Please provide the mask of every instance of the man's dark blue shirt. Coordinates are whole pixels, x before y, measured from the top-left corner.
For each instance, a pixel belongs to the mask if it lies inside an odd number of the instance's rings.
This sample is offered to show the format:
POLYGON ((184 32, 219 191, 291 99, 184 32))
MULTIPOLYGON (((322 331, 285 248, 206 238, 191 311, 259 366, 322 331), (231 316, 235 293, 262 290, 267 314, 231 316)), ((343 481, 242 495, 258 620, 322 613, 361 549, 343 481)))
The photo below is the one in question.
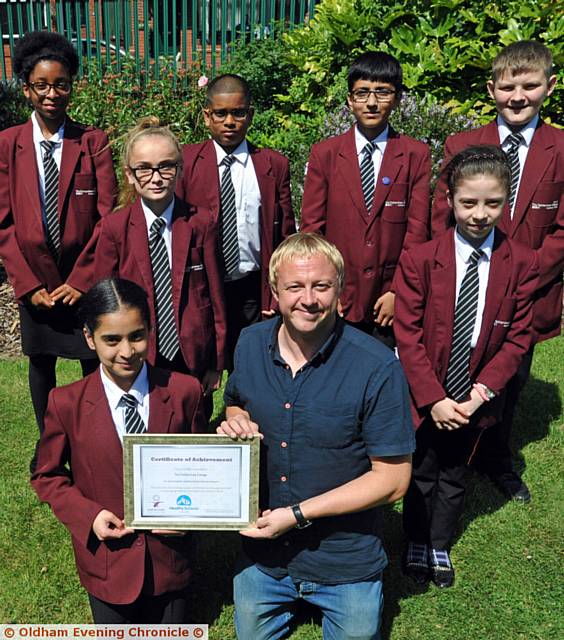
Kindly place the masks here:
MULTIPOLYGON (((277 349, 280 320, 275 318, 249 327, 241 334, 235 356, 235 368, 227 383, 225 397, 227 406, 239 406, 247 410, 264 435, 261 451, 261 509, 287 507, 345 484, 369 471, 371 467, 370 457, 404 456, 413 453, 415 442, 410 413, 408 388, 399 362, 391 351, 376 340, 338 320, 334 331, 318 353, 293 376, 277 349)), ((262 570, 275 577, 290 575, 293 579, 332 584, 368 580, 378 575, 387 564, 386 556, 376 530, 376 509, 318 519, 308 529, 294 529, 274 540, 244 539, 244 552, 262 570)))

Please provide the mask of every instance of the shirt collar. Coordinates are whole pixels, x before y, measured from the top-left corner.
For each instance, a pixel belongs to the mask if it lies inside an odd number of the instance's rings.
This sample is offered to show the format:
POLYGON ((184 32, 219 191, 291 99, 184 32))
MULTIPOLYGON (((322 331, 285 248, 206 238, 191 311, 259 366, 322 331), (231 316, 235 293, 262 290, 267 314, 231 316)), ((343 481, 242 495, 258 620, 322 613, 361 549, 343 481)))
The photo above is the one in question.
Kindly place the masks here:
POLYGON ((153 212, 145 203, 141 198, 141 203, 143 211, 147 221, 147 225, 150 230, 152 222, 158 217, 163 218, 166 222, 166 227, 170 230, 172 222, 172 216, 174 208, 175 202, 175 197, 173 196, 172 200, 165 210, 160 216, 156 216, 153 212))
MULTIPOLYGON (((526 146, 530 147, 534 133, 539 121, 539 114, 537 113, 519 132, 523 137, 526 146)), ((501 146, 503 146, 508 136, 513 133, 500 115, 497 116, 497 122, 498 130, 501 146)))
MULTIPOLYGON (((345 323, 341 317, 337 316, 334 329, 315 355, 305 364, 315 364, 317 361, 322 362, 328 359, 342 334, 345 323)), ((282 318, 279 318, 275 324, 273 329, 268 347, 273 360, 286 364, 279 351, 278 338, 279 331, 282 324, 282 318)))
POLYGON ((31 114, 31 118, 33 130, 33 137, 34 143, 38 144, 42 141, 47 140, 57 145, 62 144, 64 136, 65 119, 57 131, 53 135, 52 137, 48 139, 44 136, 39 124, 35 111, 31 114))
POLYGON ((240 162, 245 167, 249 156, 248 144, 245 138, 238 146, 234 151, 229 154, 213 139, 213 143, 216 151, 217 165, 220 166, 224 158, 228 155, 232 155, 236 161, 240 162))
MULTIPOLYGON (((468 263, 471 256, 475 249, 459 232, 457 227, 456 233, 454 235, 456 252, 466 265, 468 263)), ((495 229, 492 230, 480 246, 479 249, 483 251, 484 255, 482 257, 489 261, 491 260, 494 239, 495 229)))
MULTIPOLYGON (((105 372, 101 364, 100 371, 102 383, 110 406, 112 410, 118 408, 122 402, 122 398, 125 392, 116 385, 105 372)), ((139 405, 143 405, 144 400, 149 391, 147 367, 146 363, 144 363, 131 388, 127 393, 131 395, 135 398, 139 405)))
POLYGON ((367 143, 372 142, 373 145, 378 147, 381 152, 383 151, 381 144, 386 143, 389 135, 389 125, 386 125, 385 129, 375 138, 371 141, 369 141, 362 133, 357 126, 354 127, 355 143, 356 147, 357 155, 360 155, 367 143))

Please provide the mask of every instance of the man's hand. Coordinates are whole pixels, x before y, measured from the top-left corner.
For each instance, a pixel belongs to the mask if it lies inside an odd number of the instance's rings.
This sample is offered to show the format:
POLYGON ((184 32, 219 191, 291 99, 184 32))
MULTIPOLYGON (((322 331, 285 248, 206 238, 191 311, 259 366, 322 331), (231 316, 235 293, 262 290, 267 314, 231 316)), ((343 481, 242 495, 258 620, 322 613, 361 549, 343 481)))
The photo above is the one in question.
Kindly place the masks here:
POLYGON ((56 302, 61 300, 64 305, 73 306, 82 296, 82 292, 65 283, 56 288, 51 294, 51 298, 56 302))
POLYGON ((277 538, 289 530, 295 527, 296 523, 296 519, 291 508, 287 507, 285 508, 278 508, 274 510, 265 510, 257 520, 254 527, 239 531, 241 535, 252 538, 267 539, 273 539, 277 538))
POLYGON ((265 310, 264 308, 261 312, 262 318, 265 319, 273 317, 276 315, 276 311, 275 309, 271 309, 265 310))
POLYGON ((101 541, 121 538, 126 535, 134 533, 134 530, 126 527, 123 520, 119 519, 115 514, 108 510, 104 509, 98 513, 92 525, 92 529, 97 538, 101 541))
POLYGON ((484 400, 476 390, 472 389, 470 393, 470 398, 463 402, 459 403, 459 408, 463 411, 470 417, 484 404, 484 400))
POLYGON ((213 370, 208 370, 203 374, 202 382, 203 392, 205 396, 209 395, 219 388, 221 383, 222 372, 213 370))
POLYGON ((433 404, 431 408, 431 416, 437 428, 441 429, 452 430, 457 429, 469 423, 469 415, 462 405, 449 398, 446 398, 433 404))
POLYGON ((42 310, 51 310, 55 304, 55 302, 45 288, 42 288, 28 295, 28 299, 31 304, 35 307, 42 310))
POLYGON ((389 290, 377 299, 373 309, 374 322, 382 327, 391 326, 393 325, 394 310, 395 294, 389 290))
POLYGON ((259 433, 259 425, 251 420, 247 413, 239 413, 230 417, 229 416, 217 427, 216 432, 222 435, 226 435, 234 439, 240 438, 243 439, 251 439, 256 436, 262 439, 263 435, 259 433))

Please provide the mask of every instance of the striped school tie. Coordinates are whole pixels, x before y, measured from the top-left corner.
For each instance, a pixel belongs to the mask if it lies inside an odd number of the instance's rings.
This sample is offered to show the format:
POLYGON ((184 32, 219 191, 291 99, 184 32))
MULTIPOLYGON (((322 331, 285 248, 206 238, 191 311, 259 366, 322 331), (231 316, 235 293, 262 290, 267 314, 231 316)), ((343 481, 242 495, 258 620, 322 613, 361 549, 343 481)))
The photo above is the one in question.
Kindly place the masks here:
POLYGON ((452 347, 446 377, 446 389, 450 396, 457 402, 463 400, 467 395, 471 388, 469 372, 469 364, 471 348, 471 340, 476 320, 479 288, 478 261, 484 254, 482 250, 474 250, 470 257, 469 264, 462 282, 455 310, 452 347))
POLYGON ((137 408, 138 403, 133 395, 126 393, 122 395, 122 400, 126 406, 125 417, 125 429, 127 434, 143 434, 146 430, 146 426, 137 408))
POLYGON ((44 140, 40 142, 43 152, 44 188, 45 212, 46 222, 46 242, 52 256, 57 261, 60 255, 60 228, 58 216, 58 185, 59 173, 57 165, 53 157, 53 153, 56 143, 44 140))
POLYGON ((235 159, 233 155, 226 155, 221 163, 225 168, 221 177, 220 190, 221 216, 221 233, 222 253, 227 277, 235 271, 239 263, 239 250, 237 230, 237 216, 235 192, 231 172, 231 167, 235 159))
POLYGON ((509 145, 507 153, 511 171, 511 179, 509 201, 510 212, 513 212, 514 204, 516 199, 518 186, 520 175, 519 146, 525 141, 521 133, 513 133, 508 137, 509 145))
POLYGON ((363 156, 360 167, 362 189, 367 210, 370 212, 373 204, 375 186, 373 154, 374 146, 372 142, 368 142, 362 150, 363 156))
POLYGON ((151 225, 149 240, 149 247, 154 286, 157 326, 157 345, 158 351, 165 359, 172 360, 179 349, 178 335, 174 317, 174 310, 172 298, 172 288, 171 273, 166 245, 162 233, 167 223, 163 218, 157 217, 151 225))

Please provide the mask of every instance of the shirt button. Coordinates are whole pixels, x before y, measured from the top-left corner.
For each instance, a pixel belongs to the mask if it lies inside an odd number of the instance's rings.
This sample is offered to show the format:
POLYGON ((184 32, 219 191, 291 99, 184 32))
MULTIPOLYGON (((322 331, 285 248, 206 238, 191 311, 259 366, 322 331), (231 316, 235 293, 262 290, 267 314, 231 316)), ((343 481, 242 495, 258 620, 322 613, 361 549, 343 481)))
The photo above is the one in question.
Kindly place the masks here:
POLYGON ((286 542, 285 540, 283 544, 286 548, 287 547, 290 545, 290 542, 286 540, 286 542))
POLYGON ((373 272, 373 269, 371 268, 367 268, 364 270, 364 274, 367 276, 372 276, 373 272))
POLYGON ((366 246, 370 247, 374 246, 374 242, 369 240, 365 242, 366 246))
POLYGON ((287 402, 286 404, 285 402, 284 408, 286 409, 290 409, 292 407, 291 403, 287 402))
POLYGON ((280 480, 282 481, 280 482, 285 482, 287 481, 287 477, 285 476, 281 476, 280 480))
POLYGON ((283 448, 287 448, 288 445, 287 442, 283 441, 282 443, 281 441, 281 447, 283 448))

